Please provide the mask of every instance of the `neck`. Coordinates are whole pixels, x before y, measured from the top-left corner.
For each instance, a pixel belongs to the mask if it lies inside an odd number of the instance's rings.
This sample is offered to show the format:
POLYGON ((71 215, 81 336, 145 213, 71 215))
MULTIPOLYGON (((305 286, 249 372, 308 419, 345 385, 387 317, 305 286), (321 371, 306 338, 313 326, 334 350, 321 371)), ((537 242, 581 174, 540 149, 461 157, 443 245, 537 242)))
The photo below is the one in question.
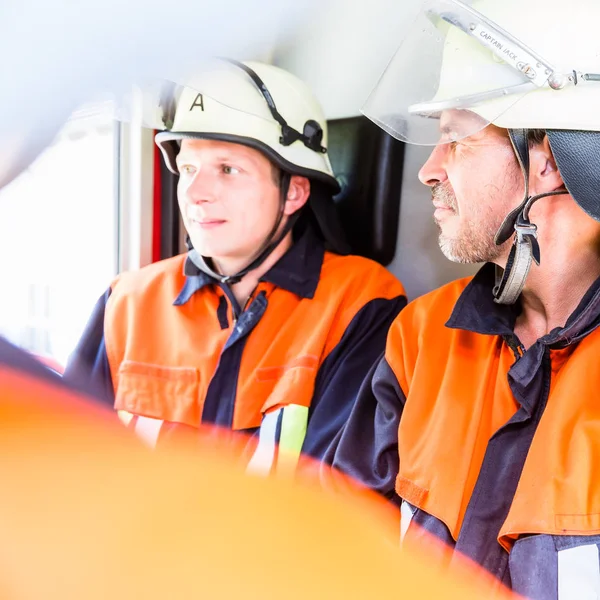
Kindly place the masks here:
POLYGON ((522 310, 516 322, 515 331, 521 342, 526 348, 532 345, 538 339, 558 327, 563 327, 570 316, 574 311, 589 288, 600 275, 600 258, 597 247, 593 246, 570 248, 565 244, 558 244, 555 240, 553 244, 545 244, 541 249, 541 266, 532 265, 526 284, 520 299, 522 310))
MULTIPOLYGON (((249 272, 237 283, 231 286, 232 292, 238 303, 243 310, 248 299, 256 288, 261 277, 271 269, 287 251, 292 246, 293 240, 291 230, 262 263, 255 269, 249 272)), ((231 274, 236 273, 243 269, 253 258, 240 260, 226 260, 213 261, 220 272, 224 274, 231 274)))

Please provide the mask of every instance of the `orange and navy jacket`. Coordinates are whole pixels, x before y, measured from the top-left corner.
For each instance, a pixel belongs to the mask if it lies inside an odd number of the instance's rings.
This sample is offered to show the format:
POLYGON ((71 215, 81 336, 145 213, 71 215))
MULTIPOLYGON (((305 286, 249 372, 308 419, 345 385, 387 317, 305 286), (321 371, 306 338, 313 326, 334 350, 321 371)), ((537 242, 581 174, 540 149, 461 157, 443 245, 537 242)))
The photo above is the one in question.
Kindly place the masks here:
MULTIPOLYGON (((494 266, 488 263, 474 278, 457 281, 410 303, 390 328, 385 355, 373 368, 345 426, 326 454, 335 466, 401 505, 401 534, 408 540, 433 533, 455 550, 475 560, 513 590, 529 598, 544 600, 595 597, 600 589, 600 329, 600 279, 592 286, 563 328, 556 328, 525 350, 513 332, 519 306, 502 306, 493 302, 494 266)), ((438 558, 447 563, 451 551, 438 558)))
POLYGON ((251 435, 255 442, 247 457, 254 470, 271 472, 277 448, 283 448, 291 455, 307 454, 319 460, 347 418, 364 376, 383 353, 388 328, 406 303, 403 287, 387 270, 372 261, 354 256, 341 256, 327 252, 309 227, 301 234, 288 252, 264 275, 242 311, 227 286, 221 284, 197 268, 184 254, 118 277, 98 303, 85 332, 68 365, 65 376, 72 381, 87 383, 95 393, 103 395, 138 434, 154 445, 206 423, 251 435))

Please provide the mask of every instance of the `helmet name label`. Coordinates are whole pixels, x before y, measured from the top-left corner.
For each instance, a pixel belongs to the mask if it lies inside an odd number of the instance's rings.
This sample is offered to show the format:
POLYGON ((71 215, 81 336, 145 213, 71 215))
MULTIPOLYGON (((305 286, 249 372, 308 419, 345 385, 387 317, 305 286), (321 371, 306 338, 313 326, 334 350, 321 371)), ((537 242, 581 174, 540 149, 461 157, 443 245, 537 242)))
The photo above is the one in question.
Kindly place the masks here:
POLYGON ((518 60, 518 55, 512 49, 489 33, 485 29, 481 28, 479 31, 479 37, 483 39, 486 46, 496 48, 502 54, 496 53, 503 58, 508 58, 514 65, 518 60))
POLYGON ((494 55, 522 73, 528 79, 532 81, 538 86, 542 86, 546 83, 547 77, 547 73, 537 71, 533 68, 536 63, 538 67, 543 67, 533 55, 524 48, 520 46, 518 41, 514 44, 499 32, 490 33, 488 29, 480 24, 476 24, 472 30, 472 34, 483 45, 492 51, 494 55))

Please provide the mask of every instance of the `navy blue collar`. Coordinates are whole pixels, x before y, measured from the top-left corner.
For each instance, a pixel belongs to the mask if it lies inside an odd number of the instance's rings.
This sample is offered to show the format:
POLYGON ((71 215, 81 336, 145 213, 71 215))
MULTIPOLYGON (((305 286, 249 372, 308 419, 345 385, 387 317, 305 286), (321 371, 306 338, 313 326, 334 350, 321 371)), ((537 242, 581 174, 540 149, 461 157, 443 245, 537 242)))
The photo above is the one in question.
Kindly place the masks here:
POLYGON ((450 317, 446 324, 448 328, 460 329, 488 335, 509 335, 513 333, 516 319, 521 310, 518 302, 514 305, 502 305, 494 302, 493 290, 495 283, 495 265, 487 262, 477 273, 462 292, 457 301, 450 317))
MULTIPOLYGON (((261 281, 272 283, 276 286, 291 292, 302 298, 313 298, 319 283, 325 250, 323 242, 310 227, 306 227, 292 246, 270 270, 262 276, 261 281)), ((194 294, 208 285, 222 285, 217 280, 202 271, 187 257, 184 265, 185 283, 173 304, 180 305, 187 303, 194 294)))
MULTIPOLYGON (((460 329, 482 334, 509 336, 513 335, 516 320, 521 310, 519 301, 513 305, 502 305, 494 302, 493 291, 495 283, 495 264, 487 263, 478 272, 461 293, 449 319, 445 325, 450 328, 460 329)), ((545 345, 558 344, 565 345, 578 340, 588 334, 600 325, 600 277, 591 286, 567 321, 564 327, 556 328, 540 339, 545 345)))

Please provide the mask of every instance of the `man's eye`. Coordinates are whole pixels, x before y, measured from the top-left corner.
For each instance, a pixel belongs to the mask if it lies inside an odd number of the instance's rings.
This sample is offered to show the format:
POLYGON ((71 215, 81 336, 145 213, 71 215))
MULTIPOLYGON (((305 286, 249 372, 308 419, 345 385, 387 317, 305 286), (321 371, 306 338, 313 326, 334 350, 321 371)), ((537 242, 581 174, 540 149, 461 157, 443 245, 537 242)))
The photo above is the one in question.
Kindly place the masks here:
POLYGON ((181 165, 179 168, 179 173, 189 175, 194 173, 194 168, 190 165, 181 165))
POLYGON ((460 143, 460 138, 456 135, 455 134, 451 134, 446 137, 445 142, 450 149, 453 149, 457 147, 460 143))
POLYGON ((239 173, 239 169, 230 165, 228 165, 224 164, 223 166, 222 164, 222 169, 223 173, 230 175, 239 173))

